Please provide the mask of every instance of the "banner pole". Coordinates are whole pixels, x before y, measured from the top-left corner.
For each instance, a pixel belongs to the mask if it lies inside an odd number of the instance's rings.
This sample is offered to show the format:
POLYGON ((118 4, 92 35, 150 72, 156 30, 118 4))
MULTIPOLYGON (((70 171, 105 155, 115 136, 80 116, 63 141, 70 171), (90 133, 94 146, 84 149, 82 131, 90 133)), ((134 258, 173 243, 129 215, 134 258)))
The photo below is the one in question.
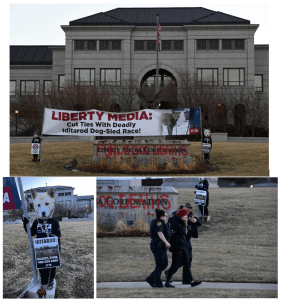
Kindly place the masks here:
MULTIPOLYGON (((157 34, 156 51, 157 51, 156 56, 156 95, 158 94, 159 90, 159 64, 158 51, 159 53, 158 48, 158 43, 159 39, 158 34, 159 16, 159 14, 156 14, 157 30, 157 34)), ((157 108, 158 110, 159 108, 159 104, 157 108)))
MULTIPOLYGON (((34 252, 33 246, 31 232, 30 227, 27 223, 27 227, 26 225, 29 240, 30 250, 31 260, 32 264, 33 276, 33 283, 36 284, 38 280, 37 277, 37 272, 35 263, 34 252)), ((17 177, 17 179, 19 187, 20 192, 20 196, 22 200, 22 207, 24 212, 24 216, 28 219, 27 211, 27 207, 24 195, 23 190, 21 179, 21 177, 17 177)))
POLYGON ((199 106, 200 118, 200 123, 201 137, 201 158, 203 158, 203 150, 202 152, 203 146, 202 134, 203 132, 202 123, 201 110, 201 106, 199 106))

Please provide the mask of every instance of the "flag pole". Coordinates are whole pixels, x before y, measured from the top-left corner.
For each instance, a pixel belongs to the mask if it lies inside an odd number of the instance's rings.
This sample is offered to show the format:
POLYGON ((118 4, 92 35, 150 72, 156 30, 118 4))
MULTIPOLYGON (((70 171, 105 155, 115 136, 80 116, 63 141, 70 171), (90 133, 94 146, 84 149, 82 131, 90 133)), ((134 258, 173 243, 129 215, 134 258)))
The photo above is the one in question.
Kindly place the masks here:
MULTIPOLYGON (((35 262, 35 260, 33 246, 31 233, 30 226, 27 224, 26 228, 27 230, 29 240, 30 250, 31 260, 32 264, 33 276, 33 283, 36 284, 38 280, 37 277, 37 272, 35 262)), ((24 216, 28 219, 27 211, 27 207, 24 195, 23 190, 21 179, 21 177, 17 177, 18 184, 21 198, 22 202, 22 207, 24 212, 24 216)))
MULTIPOLYGON (((158 48, 159 36, 158 32, 159 18, 159 14, 156 14, 156 19, 157 25, 156 23, 157 30, 157 34, 156 51, 157 51, 156 58, 156 95, 158 94, 159 90, 159 67, 158 48)), ((159 108, 159 104, 157 108, 158 110, 159 108)))

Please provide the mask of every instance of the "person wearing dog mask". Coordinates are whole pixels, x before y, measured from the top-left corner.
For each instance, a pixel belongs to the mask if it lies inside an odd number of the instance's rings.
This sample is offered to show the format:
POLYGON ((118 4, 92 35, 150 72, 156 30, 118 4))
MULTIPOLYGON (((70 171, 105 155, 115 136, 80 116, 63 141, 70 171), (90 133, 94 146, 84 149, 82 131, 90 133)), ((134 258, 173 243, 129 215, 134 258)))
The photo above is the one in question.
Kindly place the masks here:
POLYGON ((186 207, 185 208, 179 209, 171 221, 171 227, 174 233, 171 241, 172 259, 172 263, 166 275, 166 280, 165 287, 172 288, 176 287, 170 283, 172 277, 177 271, 181 266, 185 266, 187 269, 186 273, 185 284, 191 284, 191 288, 203 283, 199 281, 194 281, 191 271, 188 256, 186 250, 186 230, 188 218, 188 215, 190 212, 192 210, 186 207))
POLYGON ((163 288, 163 284, 161 279, 161 275, 162 271, 164 271, 168 264, 167 249, 171 247, 167 240, 170 236, 169 231, 167 227, 166 221, 167 215, 165 211, 159 209, 155 209, 156 215, 156 219, 152 220, 150 227, 150 231, 151 239, 150 248, 154 255, 156 265, 155 270, 145 279, 151 287, 158 287, 163 288))
MULTIPOLYGON (((37 216, 37 218, 33 223, 30 229, 31 231, 31 235, 37 238, 42 238, 54 236, 58 236, 59 248, 60 252, 61 250, 60 240, 61 234, 60 227, 58 221, 52 217, 53 211, 54 211, 55 191, 53 188, 50 188, 46 194, 41 195, 37 193, 34 189, 31 189, 31 194, 33 201, 34 210, 37 216)), ((40 269, 39 270, 41 277, 41 281, 42 289, 47 290, 45 289, 51 290, 54 285, 54 281, 56 273, 56 267, 52 268, 40 269)), ((26 232, 28 231, 26 227, 29 221, 25 216, 23 220, 23 225, 26 232)))

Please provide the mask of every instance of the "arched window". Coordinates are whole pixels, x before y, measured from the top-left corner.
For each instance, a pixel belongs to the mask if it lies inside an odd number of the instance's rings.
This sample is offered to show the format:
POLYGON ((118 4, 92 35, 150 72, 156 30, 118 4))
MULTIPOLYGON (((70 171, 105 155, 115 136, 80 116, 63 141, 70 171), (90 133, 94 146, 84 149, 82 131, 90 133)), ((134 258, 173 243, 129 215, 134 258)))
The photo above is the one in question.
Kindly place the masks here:
POLYGON ((225 104, 218 104, 216 108, 215 122, 216 126, 216 131, 221 131, 225 132, 226 131, 227 119, 227 108, 225 104))
POLYGON ((243 130, 246 123, 246 109, 244 105, 242 104, 236 104, 234 108, 234 123, 235 129, 242 133, 243 130))
POLYGON ((109 111, 112 112, 120 112, 121 110, 121 106, 117 103, 112 103, 109 107, 109 111))

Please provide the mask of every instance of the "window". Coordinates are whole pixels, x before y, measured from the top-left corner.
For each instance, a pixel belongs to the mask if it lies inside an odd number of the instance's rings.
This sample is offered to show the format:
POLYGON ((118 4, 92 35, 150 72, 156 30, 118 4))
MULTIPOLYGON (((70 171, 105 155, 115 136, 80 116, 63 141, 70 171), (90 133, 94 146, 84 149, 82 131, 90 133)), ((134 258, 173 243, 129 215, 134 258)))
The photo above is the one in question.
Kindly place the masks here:
POLYGON ((75 85, 94 85, 95 83, 95 69, 75 69, 75 85))
POLYGON ((201 39, 197 40, 197 50, 219 50, 219 40, 217 39, 201 39))
POLYGON ((59 92, 60 92, 64 91, 65 81, 65 75, 59 75, 58 80, 58 88, 59 92))
POLYGON ((71 192, 66 192, 65 194, 66 196, 70 196, 71 194, 71 192))
POLYGON ((16 92, 16 81, 10 81, 10 96, 15 96, 16 92))
POLYGON ((244 50, 245 48, 245 40, 243 39, 223 39, 222 42, 222 50, 244 50))
POLYGON ((183 49, 183 40, 173 40, 171 41, 167 40, 163 40, 161 43, 161 50, 164 51, 182 51, 183 49))
POLYGON ((134 50, 137 51, 156 51, 156 41, 154 40, 145 41, 143 40, 135 40, 134 43, 134 50))
POLYGON ((198 82, 200 82, 201 84, 208 85, 217 85, 218 83, 218 69, 199 69, 197 70, 198 82))
POLYGON ((263 75, 257 75, 256 73, 255 78, 255 91, 258 92, 263 92, 263 75))
POLYGON ((58 193, 59 198, 60 197, 64 196, 64 193, 58 193))
POLYGON ((49 95, 51 93, 52 81, 46 81, 48 80, 44 81, 44 95, 49 95))
POLYGON ((224 85, 227 86, 243 86, 245 85, 244 78, 244 69, 224 69, 224 85))
POLYGON ((21 95, 39 95, 39 81, 35 80, 31 81, 21 81, 21 95))
POLYGON ((121 40, 99 40, 99 50, 102 51, 104 50, 109 51, 120 51, 121 49, 121 40))
POLYGON ((97 41, 95 40, 75 40, 74 43, 74 49, 75 51, 88 50, 96 50, 97 48, 97 41))
POLYGON ((120 69, 101 69, 101 77, 100 79, 101 85, 120 85, 120 69))

